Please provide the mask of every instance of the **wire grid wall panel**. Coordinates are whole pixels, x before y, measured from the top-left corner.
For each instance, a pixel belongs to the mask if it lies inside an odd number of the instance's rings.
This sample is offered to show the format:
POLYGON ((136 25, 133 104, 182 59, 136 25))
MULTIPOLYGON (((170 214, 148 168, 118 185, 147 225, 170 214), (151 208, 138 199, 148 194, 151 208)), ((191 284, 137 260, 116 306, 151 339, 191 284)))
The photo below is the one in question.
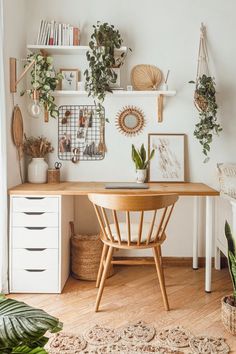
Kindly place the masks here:
MULTIPOLYGON (((59 107, 58 130, 58 157, 60 160, 69 161, 74 157, 78 158, 78 161, 89 161, 102 160, 105 156, 105 152, 99 151, 99 143, 105 139, 104 135, 104 129, 101 118, 99 116, 96 105, 63 105, 59 107)), ((103 115, 105 118, 105 111, 103 108, 103 115)))

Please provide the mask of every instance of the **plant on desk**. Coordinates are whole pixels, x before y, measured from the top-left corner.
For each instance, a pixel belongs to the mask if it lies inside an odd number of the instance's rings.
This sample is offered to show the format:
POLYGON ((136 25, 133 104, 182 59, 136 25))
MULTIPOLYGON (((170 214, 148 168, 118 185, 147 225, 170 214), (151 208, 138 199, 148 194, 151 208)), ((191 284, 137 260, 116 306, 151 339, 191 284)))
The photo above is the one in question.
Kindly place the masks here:
POLYGON ((22 302, 4 297, 4 295, 0 295, 0 353, 5 354, 11 353, 34 354, 47 354, 47 352, 44 348, 49 339, 44 335, 47 331, 54 333, 61 331, 63 325, 58 319, 48 314, 42 310, 33 308, 22 302))
POLYGON ((142 144, 140 149, 136 149, 134 145, 132 143, 132 159, 135 164, 137 177, 137 183, 144 183, 146 179, 147 173, 147 169, 151 159, 153 158, 155 153, 155 149, 152 150, 149 157, 147 159, 147 154, 145 149, 144 144, 142 144))
POLYGON ((228 247, 228 265, 233 287, 233 294, 228 296, 225 296, 222 300, 222 319, 223 323, 226 328, 231 334, 236 335, 236 246, 235 241, 232 235, 230 227, 227 221, 226 220, 225 227, 225 235, 227 239, 228 247))
POLYGON ((54 149, 49 141, 44 137, 25 137, 23 149, 25 154, 32 158, 32 159, 28 166, 28 181, 31 183, 45 183, 47 180, 47 175, 48 165, 45 160, 45 157, 50 153, 54 151, 54 149))

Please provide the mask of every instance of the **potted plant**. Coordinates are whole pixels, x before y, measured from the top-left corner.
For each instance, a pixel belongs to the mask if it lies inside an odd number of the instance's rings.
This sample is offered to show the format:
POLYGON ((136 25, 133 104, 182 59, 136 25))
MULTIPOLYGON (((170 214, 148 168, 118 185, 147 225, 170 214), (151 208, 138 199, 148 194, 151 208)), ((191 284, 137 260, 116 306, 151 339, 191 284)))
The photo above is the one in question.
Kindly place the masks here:
POLYGON ((233 287, 233 294, 226 296, 221 300, 222 308, 222 321, 224 325, 229 332, 234 335, 236 335, 236 246, 234 238, 232 236, 231 230, 229 225, 227 221, 226 220, 225 227, 225 235, 227 239, 228 247, 228 265, 233 287))
POLYGON ((155 149, 152 150, 150 154, 149 158, 147 158, 146 150, 145 149, 144 144, 142 144, 140 149, 136 149, 134 145, 132 143, 132 159, 135 164, 136 170, 136 174, 137 180, 136 178, 137 183, 144 183, 146 179, 147 175, 147 168, 151 159, 153 158, 155 153, 155 149))
POLYGON ((31 71, 31 81, 32 89, 24 90, 21 92, 21 96, 27 93, 31 99, 40 101, 38 102, 44 108, 45 122, 49 121, 49 115, 54 118, 57 118, 59 114, 57 106, 54 101, 55 101, 55 96, 54 98, 53 93, 56 89, 59 82, 64 76, 60 73, 56 73, 56 72, 53 66, 53 59, 51 56, 43 55, 39 53, 34 54, 30 54, 27 58, 27 65, 33 61, 36 61, 31 71))
POLYGON ((31 157, 31 161, 28 166, 28 182, 33 183, 45 183, 47 180, 47 175, 48 165, 46 161, 45 162, 45 157, 50 153, 54 151, 54 149, 49 141, 44 137, 25 137, 23 148, 25 154, 31 157))
POLYGON ((89 68, 84 72, 86 81, 85 86, 88 95, 93 97, 98 108, 98 112, 101 114, 101 118, 105 118, 102 115, 103 109, 102 105, 107 92, 112 92, 112 85, 116 85, 117 74, 113 68, 120 68, 124 63, 127 52, 122 52, 119 56, 115 51, 116 49, 120 49, 123 41, 120 34, 119 30, 116 30, 113 25, 109 25, 108 23, 101 23, 98 21, 96 25, 92 25, 94 30, 91 36, 91 39, 89 43, 90 50, 86 54, 89 65, 89 68))
POLYGON ((204 161, 205 162, 209 161, 210 144, 212 143, 213 137, 214 134, 219 135, 219 132, 222 131, 222 127, 220 125, 217 120, 217 111, 218 107, 216 102, 216 98, 215 81, 213 77, 204 74, 199 76, 196 82, 194 80, 189 82, 196 85, 194 97, 194 101, 195 105, 199 112, 199 117, 200 121, 195 125, 194 135, 199 141, 202 146, 202 152, 206 157, 204 161))
POLYGON ((3 354, 15 353, 30 354, 47 354, 47 352, 44 348, 49 339, 44 335, 47 331, 54 333, 61 331, 63 325, 56 317, 51 316, 41 309, 36 309, 16 300, 7 298, 3 295, 0 295, 0 352, 3 354))

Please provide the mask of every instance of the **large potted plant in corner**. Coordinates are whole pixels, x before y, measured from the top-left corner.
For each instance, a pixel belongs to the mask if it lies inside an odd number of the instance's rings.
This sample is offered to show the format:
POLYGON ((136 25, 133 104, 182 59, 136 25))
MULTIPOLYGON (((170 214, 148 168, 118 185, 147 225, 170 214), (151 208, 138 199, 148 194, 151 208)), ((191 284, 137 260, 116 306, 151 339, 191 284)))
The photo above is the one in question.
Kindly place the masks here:
POLYGON ((117 75, 114 69, 121 67, 124 63, 125 58, 127 54, 127 50, 118 54, 114 51, 121 48, 123 41, 119 31, 114 26, 107 23, 101 23, 98 21, 96 25, 93 25, 93 32, 89 44, 90 50, 86 54, 89 65, 89 68, 84 72, 86 81, 85 86, 88 95, 93 97, 100 113, 102 118, 103 107, 102 106, 107 92, 112 92, 111 86, 115 84, 117 79, 117 75))
POLYGON ((147 169, 151 159, 154 157, 155 152, 154 148, 151 152, 149 158, 147 158, 147 154, 145 149, 144 144, 142 144, 140 149, 136 149, 134 145, 132 143, 132 159, 135 164, 136 172, 136 179, 137 183, 144 183, 146 179, 147 175, 147 169))
POLYGON ((227 221, 226 220, 225 227, 225 235, 227 239, 228 247, 228 265, 233 287, 233 294, 231 295, 226 296, 221 300, 222 306, 222 321, 224 325, 229 332, 234 335, 236 335, 236 246, 235 241, 232 235, 230 227, 227 221))
POLYGON ((7 298, 3 295, 0 295, 0 353, 3 354, 15 353, 30 354, 47 354, 47 352, 44 348, 49 339, 45 335, 47 331, 54 333, 61 331, 63 325, 58 319, 46 313, 45 311, 31 307, 24 303, 16 300, 7 298))

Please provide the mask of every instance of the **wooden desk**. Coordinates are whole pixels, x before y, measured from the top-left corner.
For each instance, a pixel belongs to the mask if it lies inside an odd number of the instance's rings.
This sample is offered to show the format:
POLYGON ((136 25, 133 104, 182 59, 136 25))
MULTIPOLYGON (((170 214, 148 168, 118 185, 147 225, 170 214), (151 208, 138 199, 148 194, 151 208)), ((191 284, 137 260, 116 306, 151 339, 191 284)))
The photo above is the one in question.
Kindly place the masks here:
POLYGON ((63 182, 59 184, 31 184, 27 183, 14 187, 9 190, 9 194, 17 196, 20 195, 42 195, 46 196, 49 195, 66 196, 87 195, 91 193, 126 194, 140 194, 144 195, 151 194, 158 194, 175 193, 181 196, 190 196, 194 197, 194 214, 193 237, 193 269, 198 269, 198 235, 199 213, 199 197, 205 197, 206 207, 206 218, 205 241, 206 247, 205 288, 206 293, 211 291, 211 278, 212 256, 213 224, 213 220, 214 205, 213 203, 214 197, 219 195, 219 192, 202 183, 150 183, 150 188, 146 190, 124 189, 105 189, 106 182, 63 182))

